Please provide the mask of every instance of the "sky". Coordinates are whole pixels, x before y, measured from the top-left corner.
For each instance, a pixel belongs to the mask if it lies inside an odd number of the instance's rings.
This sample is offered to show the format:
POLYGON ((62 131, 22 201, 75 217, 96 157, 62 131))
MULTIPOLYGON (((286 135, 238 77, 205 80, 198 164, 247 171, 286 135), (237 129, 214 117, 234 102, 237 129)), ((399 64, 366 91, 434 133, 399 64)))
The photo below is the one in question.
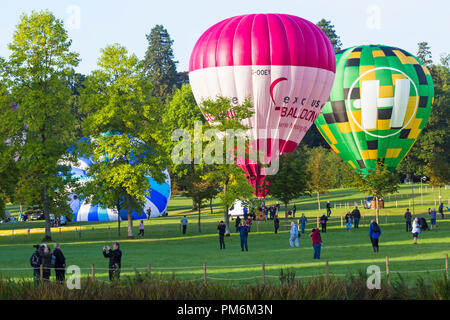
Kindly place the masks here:
POLYGON ((399 47, 416 55, 418 42, 425 41, 430 44, 434 62, 438 62, 441 54, 450 52, 449 38, 447 32, 450 28, 450 2, 445 0, 405 0, 392 0, 388 1, 376 0, 342 0, 338 1, 324 0, 160 0, 121 0, 19 0, 15 1, 2 1, 0 13, 0 57, 9 57, 8 45, 12 40, 12 36, 22 14, 47 9, 64 21, 72 42, 72 50, 79 53, 82 60, 76 71, 87 74, 96 69, 100 50, 110 44, 119 43, 139 57, 143 59, 148 43, 145 37, 156 24, 162 24, 168 31, 174 43, 173 48, 178 71, 187 71, 191 52, 197 40, 206 29, 224 19, 242 14, 255 13, 280 13, 293 14, 316 23, 323 18, 331 21, 343 44, 343 48, 364 44, 381 44, 399 47))

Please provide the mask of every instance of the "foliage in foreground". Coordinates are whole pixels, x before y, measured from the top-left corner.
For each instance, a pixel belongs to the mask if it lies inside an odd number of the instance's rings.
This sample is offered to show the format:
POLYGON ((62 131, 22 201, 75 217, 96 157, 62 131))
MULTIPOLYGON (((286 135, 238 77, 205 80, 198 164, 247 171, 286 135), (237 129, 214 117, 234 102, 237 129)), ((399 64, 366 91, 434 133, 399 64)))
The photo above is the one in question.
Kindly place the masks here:
POLYGON ((157 277, 150 279, 145 275, 137 274, 133 277, 125 277, 119 282, 110 283, 97 281, 83 281, 80 290, 68 290, 65 286, 53 283, 42 285, 35 285, 29 281, 0 280, 0 299, 13 300, 126 300, 130 299, 141 300, 316 300, 320 299, 337 300, 390 300, 394 299, 409 300, 417 299, 448 300, 450 296, 450 288, 448 280, 444 277, 427 283, 419 277, 413 286, 408 286, 402 277, 390 284, 383 282, 379 290, 371 290, 366 287, 367 276, 361 272, 358 276, 350 275, 344 278, 337 278, 331 277, 328 282, 324 276, 305 281, 295 280, 289 273, 280 274, 279 281, 264 284, 240 285, 234 285, 210 282, 206 285, 201 281, 187 281, 157 277))

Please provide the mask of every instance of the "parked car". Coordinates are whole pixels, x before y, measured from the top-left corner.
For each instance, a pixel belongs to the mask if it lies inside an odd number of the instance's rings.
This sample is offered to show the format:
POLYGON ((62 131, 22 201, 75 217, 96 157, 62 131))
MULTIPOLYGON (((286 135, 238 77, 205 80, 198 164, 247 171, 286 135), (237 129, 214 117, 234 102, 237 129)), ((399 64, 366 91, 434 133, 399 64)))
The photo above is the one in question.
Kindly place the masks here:
POLYGON ((371 207, 371 203, 374 198, 373 196, 366 196, 364 202, 363 202, 365 210, 366 209, 370 209, 371 207))
POLYGON ((40 220, 44 220, 45 218, 44 219, 44 214, 41 212, 37 212, 39 213, 34 213, 31 215, 31 219, 29 220, 33 221, 40 220))

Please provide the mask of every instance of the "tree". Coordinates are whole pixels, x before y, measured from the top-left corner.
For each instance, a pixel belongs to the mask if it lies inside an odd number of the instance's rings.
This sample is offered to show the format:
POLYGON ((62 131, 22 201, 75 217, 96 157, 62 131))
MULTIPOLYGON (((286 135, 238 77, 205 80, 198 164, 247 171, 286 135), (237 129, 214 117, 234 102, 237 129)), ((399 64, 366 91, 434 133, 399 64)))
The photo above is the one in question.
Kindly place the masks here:
POLYGON ((285 205, 285 219, 288 220, 288 212, 287 207, 290 201, 298 198, 303 195, 310 195, 310 192, 307 187, 307 182, 309 179, 306 168, 306 163, 307 159, 304 150, 300 148, 293 153, 282 154, 279 159, 280 163, 278 172, 274 175, 267 176, 265 180, 268 184, 268 194, 280 201, 285 205))
POLYGON ((200 176, 191 175, 191 182, 187 189, 183 194, 188 197, 192 198, 194 203, 195 203, 198 210, 198 232, 201 233, 201 212, 202 204, 207 200, 213 197, 218 193, 217 191, 218 185, 214 182, 203 181, 200 176))
POLYGON ((353 185, 359 190, 367 194, 370 194, 374 196, 376 200, 376 218, 377 224, 379 221, 379 199, 383 198, 383 196, 397 192, 399 185, 399 181, 395 174, 391 173, 384 165, 382 162, 378 162, 376 168, 370 172, 365 176, 359 174, 355 175, 355 179, 353 185))
POLYGON ((431 67, 433 61, 432 60, 431 48, 429 47, 428 42, 421 42, 419 43, 418 44, 418 49, 417 56, 422 63, 429 68, 430 67, 431 67))
POLYGON ((136 56, 128 54, 126 48, 117 44, 106 47, 103 51, 98 64, 99 68, 88 77, 82 90, 81 99, 83 110, 88 115, 84 122, 85 135, 90 137, 90 152, 93 156, 94 164, 90 167, 88 174, 92 179, 91 186, 85 189, 89 196, 96 192, 95 187, 101 190, 102 198, 96 200, 106 207, 115 208, 120 207, 126 209, 128 217, 128 238, 133 238, 133 228, 132 211, 142 211, 145 201, 145 196, 150 196, 148 192, 149 184, 147 176, 152 176, 157 182, 163 182, 165 178, 163 171, 167 162, 164 151, 160 146, 158 138, 154 134, 161 125, 155 119, 153 110, 156 105, 148 105, 153 100, 146 96, 146 89, 145 82, 142 76, 142 66, 136 56))
POLYGON ((145 75, 153 85, 153 93, 163 101, 171 95, 179 80, 176 68, 177 61, 174 61, 174 57, 172 47, 173 43, 167 30, 161 25, 156 25, 147 36, 148 46, 143 63, 144 65, 144 73, 145 75))
POLYGON ((330 41, 335 51, 336 52, 342 49, 342 44, 340 40, 340 38, 336 33, 335 28, 331 21, 327 21, 326 19, 321 19, 316 25, 323 31, 330 41))
POLYGON ((313 192, 316 192, 317 196, 318 206, 318 210, 320 210, 320 193, 327 193, 332 184, 332 167, 327 158, 327 151, 324 149, 319 147, 309 150, 309 155, 306 162, 306 169, 309 178, 307 182, 308 189, 313 192))
POLYGON ((74 141, 73 130, 75 126, 75 120, 69 102, 71 95, 71 91, 66 84, 66 79, 72 75, 79 61, 78 54, 70 51, 71 42, 66 31, 62 20, 58 19, 48 11, 33 12, 29 15, 22 15, 9 47, 11 54, 4 74, 8 90, 14 98, 16 109, 8 111, 1 121, 7 130, 18 156, 17 165, 21 172, 33 172, 38 175, 37 183, 41 192, 40 202, 43 208, 45 219, 45 236, 44 241, 51 241, 50 211, 55 214, 67 212, 67 204, 61 207, 53 204, 63 204, 67 202, 66 195, 63 191, 69 180, 64 180, 60 173, 63 169, 58 162, 67 155, 67 149, 74 141))
MULTIPOLYGON (((250 99, 246 99, 241 105, 232 106, 230 99, 223 97, 218 97, 215 101, 209 100, 203 101, 202 106, 203 113, 214 119, 215 129, 224 136, 220 139, 217 133, 210 141, 208 145, 212 146, 215 144, 219 145, 219 154, 214 153, 214 157, 221 160, 212 164, 212 169, 205 174, 204 180, 218 185, 220 191, 218 196, 225 210, 225 215, 226 235, 230 236, 229 219, 229 207, 238 199, 247 199, 253 196, 253 188, 245 178, 242 170, 231 161, 238 156, 239 149, 233 147, 238 145, 238 137, 235 135, 240 129, 242 133, 249 128, 241 124, 241 120, 250 118, 254 112, 250 99), (222 140, 225 140, 227 144, 232 143, 233 150, 226 150, 222 140)), ((248 147, 247 140, 244 149, 247 157, 248 147)))
MULTIPOLYGON (((195 123, 200 123, 204 126, 206 122, 196 102, 193 94, 190 85, 183 85, 175 91, 171 100, 167 105, 162 116, 162 120, 164 131, 166 151, 169 155, 175 146, 176 142, 172 141, 172 133, 179 129, 183 129, 189 131, 192 140, 194 137, 194 131, 195 123)), ((172 162, 169 167, 169 171, 171 175, 172 180, 178 188, 185 191, 190 194, 195 193, 195 185, 191 177, 197 177, 197 182, 202 182, 200 176, 203 175, 203 167, 199 165, 195 165, 192 162, 187 164, 183 163, 178 164, 172 162), (201 172, 197 173, 198 168, 201 172)), ((193 199, 193 210, 198 209, 196 203, 193 199)))

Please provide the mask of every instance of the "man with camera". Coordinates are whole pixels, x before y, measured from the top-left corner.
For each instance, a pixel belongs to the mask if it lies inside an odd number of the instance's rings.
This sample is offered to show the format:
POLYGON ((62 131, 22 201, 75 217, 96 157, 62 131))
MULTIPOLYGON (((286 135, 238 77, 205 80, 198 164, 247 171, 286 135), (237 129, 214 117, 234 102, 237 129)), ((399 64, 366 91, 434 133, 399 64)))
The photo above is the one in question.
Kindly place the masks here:
POLYGON ((103 254, 105 258, 109 258, 109 278, 111 282, 114 279, 120 279, 121 260, 122 254, 119 243, 114 241, 113 245, 113 249, 112 249, 108 246, 103 247, 103 254))

